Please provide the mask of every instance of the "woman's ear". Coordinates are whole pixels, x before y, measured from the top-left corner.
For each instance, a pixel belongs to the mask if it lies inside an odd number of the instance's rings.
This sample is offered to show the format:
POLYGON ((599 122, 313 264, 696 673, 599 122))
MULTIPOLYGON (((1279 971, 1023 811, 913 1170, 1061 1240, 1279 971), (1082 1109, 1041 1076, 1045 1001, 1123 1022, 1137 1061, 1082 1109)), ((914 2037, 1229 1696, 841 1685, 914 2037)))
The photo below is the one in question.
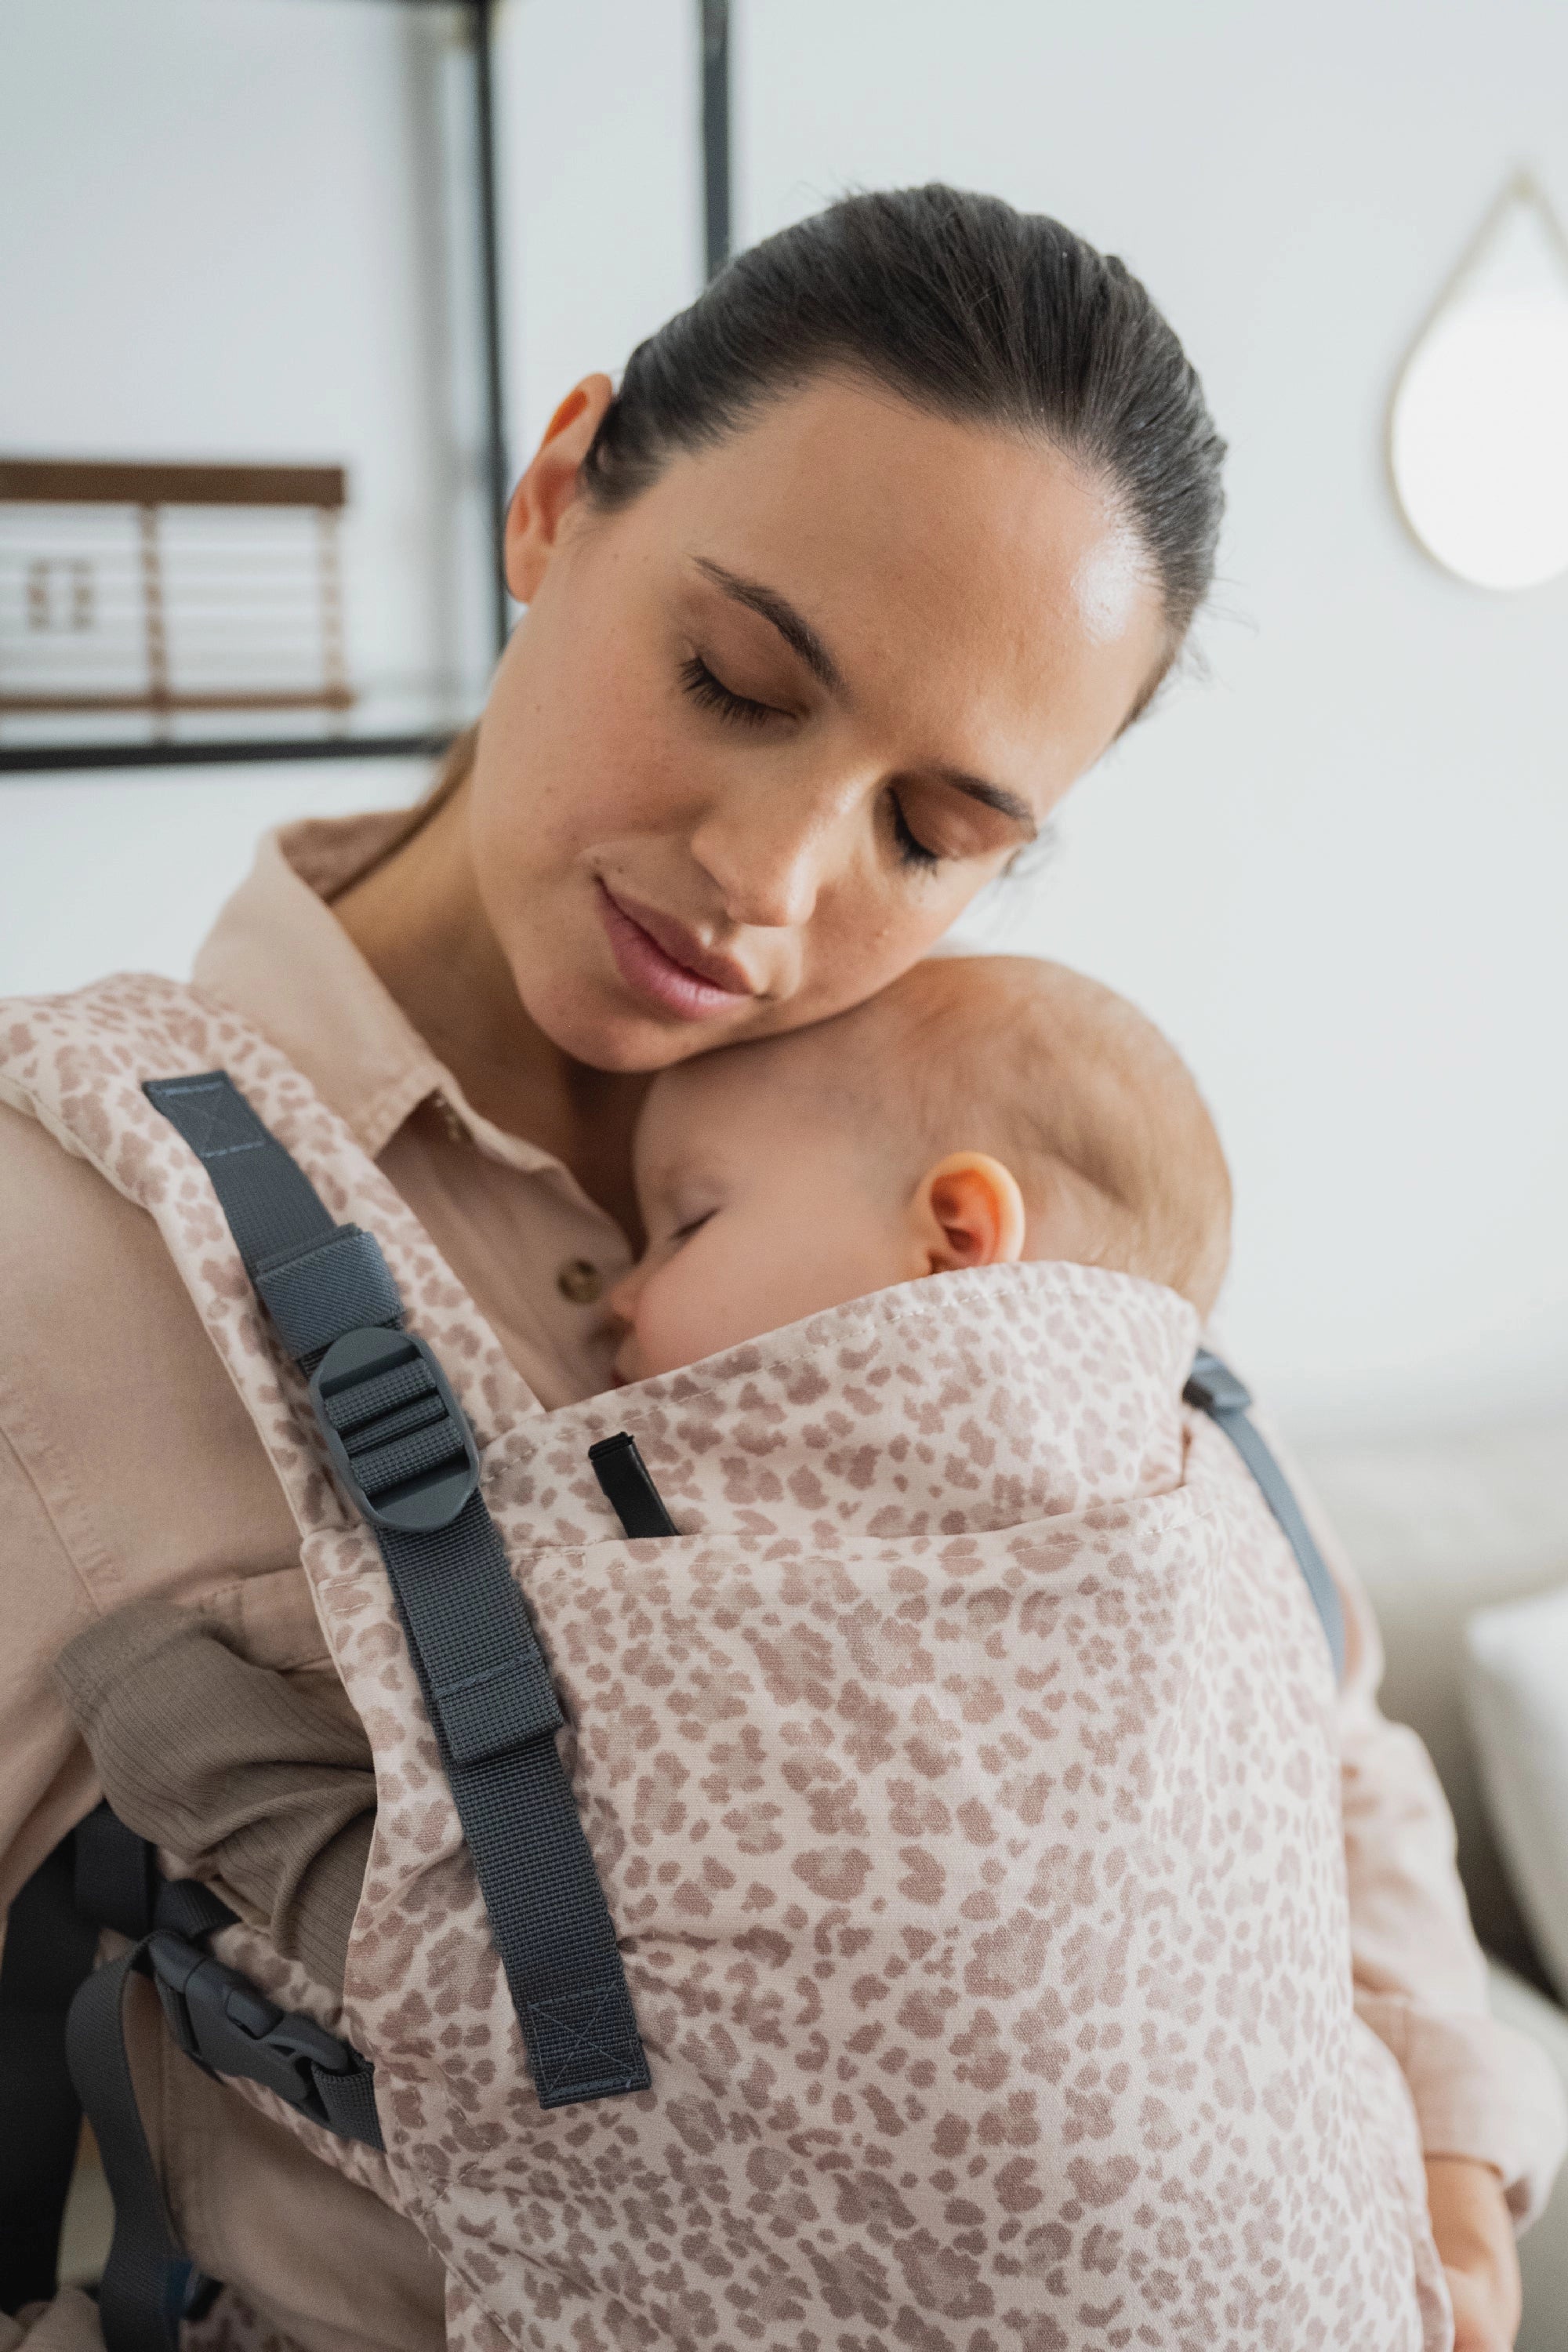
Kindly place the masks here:
POLYGON ((562 522, 579 494, 581 467, 614 394, 609 376, 595 374, 583 379, 556 408, 535 456, 513 492, 506 519, 504 548, 508 585, 517 601, 525 604, 533 599, 558 541, 562 522))
POLYGON ((944 1158, 929 1171, 916 1191, 910 1212, 930 1273, 1016 1262, 1022 1256, 1026 1219, 1018 1183, 1007 1167, 987 1154, 962 1151, 944 1158))

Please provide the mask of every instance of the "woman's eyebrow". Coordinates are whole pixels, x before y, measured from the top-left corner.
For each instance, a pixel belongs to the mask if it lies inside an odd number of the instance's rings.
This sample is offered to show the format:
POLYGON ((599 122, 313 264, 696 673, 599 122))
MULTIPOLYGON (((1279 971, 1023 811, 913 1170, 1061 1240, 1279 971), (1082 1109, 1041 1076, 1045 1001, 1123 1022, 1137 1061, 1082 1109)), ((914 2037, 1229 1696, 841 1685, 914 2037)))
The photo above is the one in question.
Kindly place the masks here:
MULTIPOLYGON (((763 583, 735 574, 713 559, 699 556, 693 559, 697 568, 728 597, 760 614, 778 631, 825 688, 845 699, 849 696, 845 679, 819 635, 783 594, 763 583)), ((964 771, 938 766, 923 772, 1010 819, 1031 842, 1037 835, 1040 824, 1034 810, 1021 795, 964 771)))
POLYGON ((940 766, 923 770, 920 772, 949 786, 1014 821, 1032 842, 1039 833, 1039 819, 1027 801, 1013 792, 968 772, 940 766))
POLYGON ((847 691, 844 677, 819 635, 782 593, 761 583, 737 575, 715 561, 700 556, 694 558, 697 568, 728 597, 752 611, 773 625, 826 690, 844 698, 847 691))

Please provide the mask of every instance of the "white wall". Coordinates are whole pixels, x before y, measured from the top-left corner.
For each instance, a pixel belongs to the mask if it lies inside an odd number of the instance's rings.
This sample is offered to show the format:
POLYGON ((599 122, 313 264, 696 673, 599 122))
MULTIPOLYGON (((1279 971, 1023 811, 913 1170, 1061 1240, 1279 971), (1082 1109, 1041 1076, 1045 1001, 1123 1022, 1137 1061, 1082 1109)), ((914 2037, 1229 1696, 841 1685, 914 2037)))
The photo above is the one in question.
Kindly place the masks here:
POLYGON ((498 19, 496 88, 502 126, 511 441, 520 470, 564 394, 586 373, 616 372, 634 345, 696 296, 702 284, 697 0, 512 0, 498 19))
POLYGON ((1225 1318, 1233 1346, 1302 1423, 1489 1415, 1568 1398, 1568 1063, 1562 1034, 1568 1006, 1568 711, 1563 692, 1568 581, 1509 598, 1464 588, 1419 554, 1395 515, 1384 474, 1384 411, 1403 352, 1508 173, 1531 162, 1568 207, 1568 12, 1555 0, 1332 0, 1303 12, 1239 0, 1106 0, 1069 9, 1016 0, 741 0, 739 141, 742 232, 754 238, 846 187, 948 178, 1058 215, 1137 268, 1181 331, 1231 443, 1230 509, 1215 611, 1199 634, 1213 678, 1184 686, 1069 803, 1055 867, 1007 911, 1004 937, 1071 960, 1131 993, 1167 1026, 1204 1077, 1238 1179, 1238 1243, 1225 1318))

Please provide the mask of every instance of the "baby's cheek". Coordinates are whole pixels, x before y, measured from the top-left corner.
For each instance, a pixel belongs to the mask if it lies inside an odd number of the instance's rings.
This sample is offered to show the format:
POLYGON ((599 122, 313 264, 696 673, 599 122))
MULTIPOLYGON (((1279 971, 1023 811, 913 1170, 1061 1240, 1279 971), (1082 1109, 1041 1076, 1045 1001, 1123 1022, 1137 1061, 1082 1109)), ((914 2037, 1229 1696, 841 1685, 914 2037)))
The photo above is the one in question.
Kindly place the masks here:
POLYGON ((759 1318, 753 1292, 758 1268, 747 1265, 745 1254, 713 1245, 701 1247, 706 1234, 700 1233, 648 1280, 639 1302, 635 1324, 645 1376, 685 1367, 768 1328, 766 1313, 759 1318))

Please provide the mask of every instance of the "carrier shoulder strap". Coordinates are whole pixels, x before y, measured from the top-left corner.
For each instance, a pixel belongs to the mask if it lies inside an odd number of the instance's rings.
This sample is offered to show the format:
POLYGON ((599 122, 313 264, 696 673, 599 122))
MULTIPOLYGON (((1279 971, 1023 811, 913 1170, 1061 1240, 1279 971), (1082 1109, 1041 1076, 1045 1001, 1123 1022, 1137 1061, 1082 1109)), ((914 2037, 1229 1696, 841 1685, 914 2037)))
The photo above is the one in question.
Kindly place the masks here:
POLYGON ((1253 1401, 1249 1391, 1215 1354, 1202 1349, 1196 1357, 1184 1391, 1185 1401, 1206 1413, 1234 1444, 1291 1547, 1330 1647, 1336 1680, 1342 1678, 1345 1652, 1343 1612, 1340 1595, 1286 1477, 1268 1445, 1247 1414, 1253 1401))
POLYGON ((224 1072, 148 1082, 143 1091, 202 1160, 254 1286, 285 1349, 308 1379, 318 1423, 338 1477, 374 1534, 388 1574, 516 2011, 541 2105, 550 2107, 648 2088, 651 2081, 611 1919, 554 1736, 563 1722, 546 1660, 479 1488, 478 1448, 465 1415, 427 1344, 403 1328, 403 1301, 374 1236, 335 1222, 304 1174, 224 1072))

